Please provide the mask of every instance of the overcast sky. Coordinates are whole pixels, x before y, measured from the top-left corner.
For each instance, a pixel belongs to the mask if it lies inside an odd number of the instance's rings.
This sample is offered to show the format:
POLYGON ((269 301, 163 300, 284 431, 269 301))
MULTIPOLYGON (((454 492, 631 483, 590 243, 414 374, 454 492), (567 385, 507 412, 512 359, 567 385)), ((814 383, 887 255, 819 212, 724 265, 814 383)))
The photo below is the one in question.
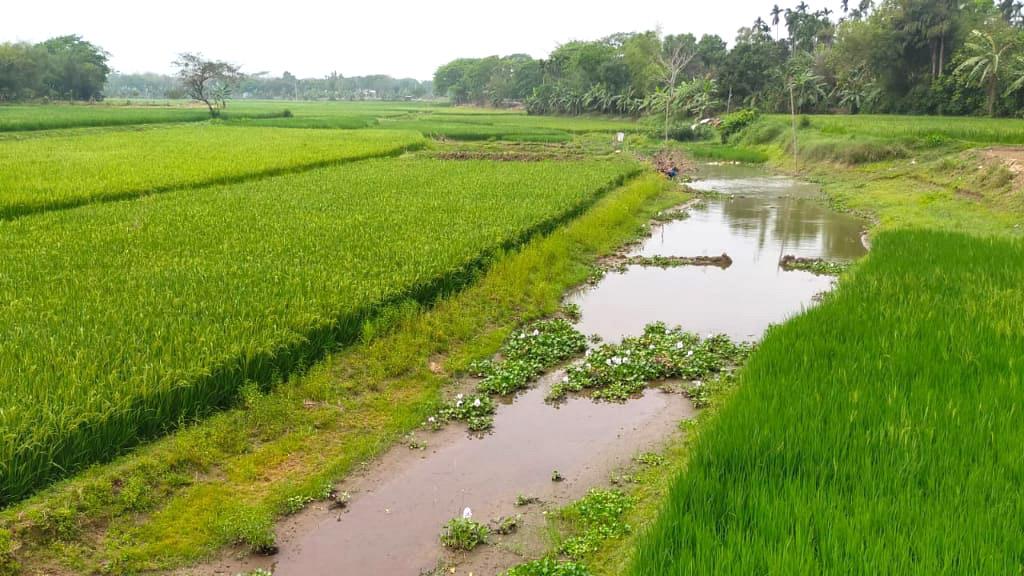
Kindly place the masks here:
MULTIPOLYGON (((398 77, 431 78, 437 66, 455 58, 524 53, 543 58, 559 44, 572 39, 594 39, 616 32, 643 31, 659 27, 666 33, 716 33, 731 44, 739 27, 749 25, 759 15, 767 20, 773 2, 752 0, 630 0, 613 2, 602 0, 522 0, 505 2, 481 0, 415 1, 398 0, 344 1, 293 0, 284 2, 179 0, 172 2, 54 0, 42 1, 5 1, 0 16, 0 41, 41 41, 57 35, 79 34, 111 53, 111 66, 121 72, 170 72, 170 63, 178 52, 193 51, 241 65, 246 72, 268 71, 276 75, 286 70, 301 77, 320 77, 334 70, 346 76, 381 73, 398 77)), ((809 0, 813 9, 838 7, 839 0, 809 0)), ((779 2, 784 8, 797 2, 779 2)))

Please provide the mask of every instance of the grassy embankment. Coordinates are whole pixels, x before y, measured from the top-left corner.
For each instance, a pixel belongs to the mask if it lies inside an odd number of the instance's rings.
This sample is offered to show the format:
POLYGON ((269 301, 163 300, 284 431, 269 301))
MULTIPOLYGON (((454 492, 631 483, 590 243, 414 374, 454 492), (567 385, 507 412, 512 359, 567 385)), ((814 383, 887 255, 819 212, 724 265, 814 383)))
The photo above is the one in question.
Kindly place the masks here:
POLYGON ((450 373, 494 352, 516 324, 554 312, 565 289, 586 279, 596 255, 608 252, 632 236, 651 213, 681 199, 679 193, 667 191, 658 177, 645 177, 611 193, 570 224, 497 261, 475 285, 425 311, 412 301, 403 301, 362 326, 362 344, 331 356, 308 373, 266 393, 255 387, 244 388, 237 409, 226 411, 107 465, 95 467, 0 513, 0 557, 21 564, 27 573, 47 566, 59 572, 81 573, 100 569, 116 574, 176 566, 198 559, 233 541, 259 548, 270 543, 273 518, 323 494, 325 485, 344 476, 355 465, 379 453, 435 409, 450 373), (442 374, 431 370, 431 363, 444 365, 442 374))

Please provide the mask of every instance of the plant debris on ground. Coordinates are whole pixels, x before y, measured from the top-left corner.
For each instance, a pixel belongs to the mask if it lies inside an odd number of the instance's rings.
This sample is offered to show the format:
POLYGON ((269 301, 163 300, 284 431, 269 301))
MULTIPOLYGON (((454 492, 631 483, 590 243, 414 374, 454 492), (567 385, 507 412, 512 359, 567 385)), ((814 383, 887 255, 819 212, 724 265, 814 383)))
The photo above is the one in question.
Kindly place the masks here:
POLYGON ((846 262, 837 262, 829 261, 818 258, 809 258, 799 257, 792 255, 786 255, 779 262, 780 267, 784 270, 801 270, 811 272, 817 275, 821 275, 838 276, 848 270, 851 264, 846 262))

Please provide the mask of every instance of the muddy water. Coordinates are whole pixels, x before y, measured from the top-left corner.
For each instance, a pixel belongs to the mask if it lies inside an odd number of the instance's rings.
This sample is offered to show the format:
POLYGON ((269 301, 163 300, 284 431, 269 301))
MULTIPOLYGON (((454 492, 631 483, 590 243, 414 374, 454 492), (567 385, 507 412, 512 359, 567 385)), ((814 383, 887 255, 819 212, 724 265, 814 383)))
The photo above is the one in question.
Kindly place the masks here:
POLYGON ((475 519, 483 522, 525 511, 514 504, 517 494, 536 496, 549 503, 563 503, 581 497, 589 487, 606 483, 610 471, 625 465, 640 451, 653 448, 673 433, 680 420, 694 415, 691 406, 682 396, 654 390, 626 404, 598 404, 586 399, 574 399, 556 407, 543 402, 550 385, 565 374, 557 370, 511 404, 498 406, 493 433, 478 439, 470 438, 456 425, 437 433, 419 433, 430 447, 422 452, 398 446, 362 476, 349 481, 342 489, 352 490, 352 498, 345 512, 320 509, 301 514, 283 525, 279 531, 279 553, 274 559, 250 559, 246 566, 223 565, 214 569, 227 573, 239 568, 272 567, 277 575, 327 576, 383 574, 416 575, 435 567, 443 552, 438 539, 443 523, 470 508, 475 519), (565 481, 552 482, 552 471, 559 470, 565 481))
POLYGON ((858 219, 829 210, 820 200, 820 190, 814 185, 770 175, 749 166, 705 166, 691 187, 698 190, 720 192, 733 197, 703 200, 690 210, 691 218, 662 226, 630 255, 694 256, 728 254, 734 262, 727 270, 713 267, 686 267, 663 269, 631 266, 624 272, 608 274, 597 286, 574 294, 569 300, 581 306, 582 318, 577 327, 586 334, 597 334, 613 342, 623 335, 640 333, 645 324, 658 320, 701 333, 724 333, 735 339, 756 340, 770 324, 780 322, 811 304, 815 295, 831 288, 832 279, 801 271, 783 271, 778 262, 785 254, 849 262, 867 252, 860 240, 862 225, 858 219))

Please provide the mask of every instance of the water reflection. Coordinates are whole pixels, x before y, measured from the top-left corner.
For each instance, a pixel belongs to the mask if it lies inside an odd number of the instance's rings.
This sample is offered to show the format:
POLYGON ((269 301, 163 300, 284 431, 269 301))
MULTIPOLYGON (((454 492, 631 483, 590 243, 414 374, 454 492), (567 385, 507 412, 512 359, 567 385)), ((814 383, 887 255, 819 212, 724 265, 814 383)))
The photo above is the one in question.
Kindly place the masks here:
POLYGON ((820 191, 816 186, 766 174, 748 166, 713 166, 701 170, 709 178, 692 183, 693 188, 733 194, 737 196, 707 200, 691 210, 691 218, 664 226, 632 253, 644 256, 687 256, 729 254, 734 264, 727 270, 697 268, 657 269, 632 267, 625 272, 609 274, 598 286, 571 298, 583 311, 580 329, 615 341, 623 335, 639 333, 647 322, 662 320, 697 332, 725 333, 736 339, 756 339, 770 323, 779 322, 811 304, 815 294, 830 289, 832 279, 803 272, 781 270, 777 264, 784 254, 844 261, 856 259, 866 252, 860 240, 861 223, 852 217, 832 211, 820 202, 820 191))

